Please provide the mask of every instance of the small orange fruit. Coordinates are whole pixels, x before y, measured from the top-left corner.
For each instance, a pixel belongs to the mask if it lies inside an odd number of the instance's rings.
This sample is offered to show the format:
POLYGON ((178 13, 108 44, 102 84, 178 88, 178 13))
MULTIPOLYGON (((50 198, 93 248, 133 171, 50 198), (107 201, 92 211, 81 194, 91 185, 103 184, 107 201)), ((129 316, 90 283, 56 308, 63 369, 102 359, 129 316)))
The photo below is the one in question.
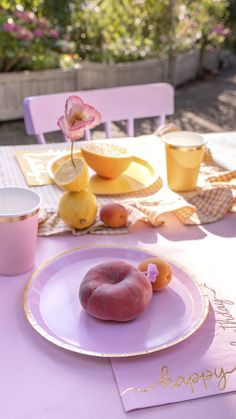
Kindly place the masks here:
POLYGON ((110 227, 114 228, 118 228, 123 227, 127 225, 127 212, 125 208, 120 204, 116 203, 111 203, 103 206, 100 211, 100 217, 104 224, 110 227))
POLYGON ((138 269, 143 272, 146 272, 149 264, 153 264, 156 265, 158 271, 158 275, 157 276, 156 281, 151 283, 152 285, 153 291, 158 291, 164 288, 168 285, 171 280, 172 276, 172 269, 170 264, 165 260, 161 258, 154 257, 152 258, 148 258, 144 260, 138 265, 138 269))

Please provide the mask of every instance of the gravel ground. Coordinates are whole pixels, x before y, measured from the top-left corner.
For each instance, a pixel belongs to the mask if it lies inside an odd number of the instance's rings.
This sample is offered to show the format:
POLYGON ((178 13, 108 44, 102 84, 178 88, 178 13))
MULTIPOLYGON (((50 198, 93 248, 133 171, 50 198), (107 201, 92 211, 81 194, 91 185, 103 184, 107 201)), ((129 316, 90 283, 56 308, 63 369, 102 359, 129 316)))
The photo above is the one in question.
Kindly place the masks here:
MULTIPOLYGON (((227 70, 221 70, 218 74, 210 75, 204 80, 193 81, 177 88, 175 94, 175 112, 174 116, 169 118, 167 122, 176 122, 183 130, 192 130, 200 133, 209 132, 236 131, 236 58, 227 70)), ((30 144, 35 143, 35 138, 26 134, 23 120, 16 120, 18 121, 0 122, 0 145, 30 144)), ((151 134, 155 128, 154 119, 136 120, 135 127, 135 135, 151 134)), ((117 124, 113 124, 113 137, 119 137, 125 136, 124 123, 122 122, 117 124)), ((54 133, 47 135, 47 142, 54 142, 61 141, 61 137, 59 133, 54 133)), ((93 132, 93 138, 104 138, 104 133, 103 128, 99 126, 93 132)))

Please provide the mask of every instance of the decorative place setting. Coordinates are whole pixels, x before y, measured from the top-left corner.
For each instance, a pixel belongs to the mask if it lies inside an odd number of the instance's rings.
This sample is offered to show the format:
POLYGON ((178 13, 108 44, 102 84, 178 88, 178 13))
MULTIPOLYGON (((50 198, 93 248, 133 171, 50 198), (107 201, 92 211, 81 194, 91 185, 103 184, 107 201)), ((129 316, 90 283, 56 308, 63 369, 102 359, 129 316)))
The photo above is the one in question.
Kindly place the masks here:
POLYGON ((85 128, 100 121, 99 113, 93 109, 91 115, 85 113, 88 106, 77 96, 67 98, 65 114, 60 118, 59 126, 71 141, 70 145, 71 149, 53 147, 38 151, 19 150, 16 154, 20 166, 29 185, 42 186, 42 192, 48 202, 41 207, 38 235, 52 235, 71 230, 75 234, 84 234, 88 232, 95 234, 122 234, 142 226, 144 229, 148 224, 159 228, 163 223, 162 215, 172 212, 185 225, 197 225, 216 221, 226 215, 234 205, 235 190, 233 186, 235 179, 234 171, 226 171, 215 163, 210 152, 206 147, 206 139, 197 133, 173 130, 172 126, 159 129, 156 136, 143 140, 152 151, 150 155, 156 153, 156 160, 140 157, 135 155, 134 141, 132 144, 132 153, 129 144, 127 147, 111 140, 97 140, 81 142, 79 149, 74 149, 75 139, 80 139, 85 128), (126 224, 111 225, 104 223, 100 216, 100 210, 107 204, 118 204, 123 206, 127 214, 126 224), (91 214, 91 204, 93 213, 83 224, 73 221, 82 215, 79 207, 84 208, 84 213, 91 214), (212 201, 215 208, 214 212, 211 211, 212 201), (68 214, 73 206, 73 212, 68 218, 68 214), (59 210, 63 205, 63 211, 59 210))
MULTIPOLYGON (((226 305, 235 303, 218 294, 218 286, 204 281, 198 282, 195 275, 168 258, 163 258, 160 254, 137 247, 101 244, 75 248, 46 260, 32 275, 26 286, 24 294, 24 312, 31 326, 44 338, 64 350, 98 358, 110 358, 116 381, 125 411, 205 397, 236 390, 236 366, 234 362, 235 330, 235 318, 226 305), (230 324, 227 330, 227 320, 230 324)), ((145 225, 161 226, 161 216, 170 212, 176 215, 183 224, 200 225, 218 220, 233 208, 235 194, 231 187, 234 180, 234 172, 225 173, 214 161, 210 152, 205 148, 206 140, 198 134, 189 132, 170 132, 155 140, 165 147, 167 183, 163 188, 162 181, 154 167, 145 160, 128 153, 125 147, 102 141, 92 141, 81 145, 80 150, 73 150, 75 137, 81 135, 81 115, 86 107, 78 98, 68 98, 65 114, 60 123, 65 134, 71 135, 71 152, 64 152, 50 158, 44 166, 48 177, 57 185, 49 186, 62 191, 51 217, 40 220, 39 235, 49 235, 71 230, 76 234, 118 234, 131 231, 141 220, 145 225), (67 118, 71 118, 79 126, 70 132, 67 118), (230 187, 222 187, 223 181, 230 183, 230 187), (212 213, 212 201, 215 207, 212 213), (198 184, 199 178, 204 183, 198 184), (216 186, 218 180, 221 187, 216 186)))
POLYGON ((236 390, 236 367, 234 354, 236 322, 231 308, 234 304, 227 295, 223 295, 215 284, 199 283, 194 275, 174 262, 158 254, 137 247, 99 244, 76 248, 58 255, 44 262, 32 275, 26 286, 24 296, 24 312, 31 326, 44 338, 62 349, 89 356, 110 358, 119 392, 126 411, 153 406, 200 398, 236 390))
POLYGON ((123 357, 147 354, 162 350, 181 342, 189 337, 199 328, 206 318, 208 310, 208 299, 205 292, 192 275, 188 273, 173 262, 169 262, 157 255, 135 247, 99 245, 95 246, 86 246, 66 252, 47 261, 33 274, 26 287, 24 298, 24 307, 25 313, 33 328, 45 338, 65 349, 83 354, 101 357, 123 357), (92 281, 97 278, 98 283, 93 307, 91 298, 87 304, 87 295, 88 291, 83 284, 87 275, 94 275, 92 281), (157 286, 153 285, 143 272, 147 270, 149 261, 152 269, 157 265, 157 273, 153 281, 157 286), (140 280, 145 281, 140 289, 136 291, 136 287, 140 280), (140 295, 139 309, 137 299, 137 291, 140 295), (114 279, 120 271, 121 278, 117 277, 115 284, 114 279), (128 283, 130 290, 126 288, 128 283))
MULTIPOLYGON (((101 161, 101 166, 107 170, 109 159, 111 162, 111 167, 110 172, 111 176, 103 176, 96 165, 98 162, 98 154, 96 155, 94 150, 99 147, 101 153, 105 150, 114 150, 114 147, 118 151, 125 148, 123 147, 119 147, 111 142, 104 144, 104 140, 99 141, 93 141, 91 145, 94 155, 94 160, 90 161, 87 156, 87 161, 84 154, 85 146, 81 146, 82 150, 74 153, 74 158, 85 158, 89 167, 89 180, 88 189, 93 193, 97 195, 111 195, 124 194, 141 191, 142 189, 147 188, 156 182, 160 176, 155 168, 148 163, 147 161, 136 156, 130 156, 128 159, 128 166, 123 170, 118 167, 118 164, 116 170, 121 170, 122 173, 115 172, 114 163, 114 159, 110 155, 104 156, 104 161, 101 161)), ((66 155, 50 160, 47 166, 47 171, 50 178, 55 182, 55 174, 60 165, 65 161, 70 159, 70 155, 68 152, 66 155)), ((117 155, 116 160, 121 160, 117 155)))
MULTIPOLYGON (((25 289, 24 298, 25 315, 32 326, 42 337, 65 350, 95 357, 110 358, 119 392, 126 411, 207 396, 235 390, 236 386, 232 339, 223 351, 224 333, 217 329, 217 313, 212 300, 209 309, 208 286, 203 281, 199 284, 194 276, 176 263, 153 252, 134 247, 111 245, 92 245, 72 249, 44 262, 32 275, 25 289), (221 353, 227 354, 227 360, 221 357, 221 353)), ((54 158, 47 163, 47 174, 63 192, 58 202, 57 214, 52 224, 49 218, 49 228, 46 233, 56 225, 57 232, 61 232, 59 225, 61 221, 74 232, 92 232, 101 234, 105 224, 104 234, 119 232, 129 225, 129 216, 133 223, 144 219, 147 224, 160 225, 159 215, 172 212, 185 224, 199 224, 211 222, 225 215, 233 204, 229 189, 223 190, 203 187, 200 194, 209 197, 216 192, 218 204, 212 217, 211 205, 206 205, 201 199, 198 203, 200 189, 197 183, 202 161, 207 161, 208 167, 213 161, 210 153, 205 148, 206 141, 198 134, 187 132, 167 133, 162 138, 165 148, 168 188, 158 189, 145 197, 145 192, 157 182, 157 173, 147 162, 128 153, 126 148, 112 144, 112 142, 94 141, 83 144, 78 152, 73 149, 74 141, 83 131, 81 115, 86 107, 78 98, 68 98, 65 114, 59 124, 64 133, 71 138, 71 152, 54 158), (72 120, 79 125, 70 131, 69 126, 72 120), (136 191, 139 197, 132 199, 136 191), (125 190, 127 197, 121 197, 125 190), (135 171, 134 164, 139 166, 135 171)))
MULTIPOLYGON (((160 175, 154 167, 145 160, 137 156, 132 156, 132 160, 126 170, 121 175, 111 179, 106 179, 103 177, 96 175, 96 171, 89 167, 89 188, 93 193, 98 194, 107 195, 122 194, 139 191, 150 186, 157 181, 160 175)), ((22 151, 18 150, 16 153, 16 157, 22 171, 29 186, 40 186, 52 184, 55 184, 54 176, 56 171, 61 163, 70 158, 70 152, 65 149, 61 149, 51 148, 50 150, 40 151, 42 150, 32 151, 22 151)), ((77 149, 74 153, 75 158, 83 158, 81 151, 77 149)), ((104 140, 99 141, 95 144, 103 144, 104 140)))

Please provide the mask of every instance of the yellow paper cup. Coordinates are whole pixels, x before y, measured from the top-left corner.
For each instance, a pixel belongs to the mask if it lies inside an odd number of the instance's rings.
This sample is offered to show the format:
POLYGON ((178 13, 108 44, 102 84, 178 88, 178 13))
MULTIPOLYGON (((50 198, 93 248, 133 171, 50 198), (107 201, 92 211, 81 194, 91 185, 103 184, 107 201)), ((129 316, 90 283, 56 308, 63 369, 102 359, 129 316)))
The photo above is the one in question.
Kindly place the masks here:
POLYGON ((200 135, 193 132, 185 131, 179 131, 177 132, 172 132, 165 134, 162 138, 165 144, 166 154, 167 178, 168 186, 173 190, 177 192, 181 192, 193 190, 196 188, 200 165, 203 157, 206 140, 200 135))

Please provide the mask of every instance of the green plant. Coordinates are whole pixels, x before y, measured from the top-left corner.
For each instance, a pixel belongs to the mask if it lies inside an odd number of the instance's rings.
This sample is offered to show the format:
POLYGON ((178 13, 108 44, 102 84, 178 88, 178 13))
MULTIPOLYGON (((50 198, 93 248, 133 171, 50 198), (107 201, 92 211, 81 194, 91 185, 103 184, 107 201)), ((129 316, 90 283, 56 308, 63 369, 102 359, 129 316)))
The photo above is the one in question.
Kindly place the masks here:
POLYGON ((225 41, 229 33, 226 23, 231 21, 231 29, 235 25, 233 18, 235 11, 234 0, 158 0, 95 0, 32 0, 14 0, 0 0, 1 11, 0 16, 0 71, 8 71, 28 69, 37 69, 59 67, 67 68, 73 66, 78 59, 87 59, 92 61, 109 63, 114 62, 121 62, 153 58, 174 57, 177 53, 187 51, 197 47, 200 49, 202 58, 206 47, 220 47, 225 41), (43 35, 39 34, 43 23, 43 35), (13 30, 12 22, 15 26, 13 30))
POLYGON ((79 6, 74 8, 74 13, 72 19, 72 36, 76 43, 79 54, 82 58, 103 62, 121 62, 166 55, 167 49, 167 37, 162 38, 160 37, 168 32, 168 1, 157 2, 156 0, 125 0, 118 2, 115 0, 93 0, 89 5, 82 1, 79 6))
POLYGON ((153 57, 162 57, 186 51, 198 46, 218 46, 223 43, 228 32, 224 25, 228 3, 228 0, 201 0, 197 1, 187 0, 164 0, 160 2, 153 0, 123 0, 118 3, 116 0, 93 0, 89 2, 81 0, 78 4, 74 4, 71 23, 72 29, 72 36, 76 44, 79 55, 83 58, 103 62, 113 62, 128 61, 153 57))
POLYGON ((204 48, 210 45, 211 46, 218 47, 223 44, 230 31, 224 26, 227 15, 228 0, 200 0, 196 1, 186 0, 172 0, 173 7, 175 8, 175 30, 172 48, 177 52, 195 47, 204 45, 204 48))
POLYGON ((224 43, 229 31, 224 25, 226 19, 227 13, 228 0, 215 1, 209 0, 201 0, 201 2, 192 2, 191 7, 192 13, 197 26, 199 35, 198 38, 198 43, 200 50, 200 55, 198 73, 200 77, 204 69, 203 60, 205 51, 210 47, 220 48, 224 43))
POLYGON ((60 59, 61 54, 72 52, 74 45, 69 40, 61 38, 61 31, 59 27, 53 26, 49 20, 43 16, 40 12, 36 13, 31 10, 25 10, 20 4, 13 8, 2 8, 0 16, 0 71, 31 70, 39 70, 47 68, 52 68, 59 67, 60 59))
POLYGON ((235 0, 230 0, 229 3, 228 10, 227 23, 231 31, 230 37, 228 37, 227 42, 227 46, 233 49, 235 53, 236 49, 236 4, 235 0))

